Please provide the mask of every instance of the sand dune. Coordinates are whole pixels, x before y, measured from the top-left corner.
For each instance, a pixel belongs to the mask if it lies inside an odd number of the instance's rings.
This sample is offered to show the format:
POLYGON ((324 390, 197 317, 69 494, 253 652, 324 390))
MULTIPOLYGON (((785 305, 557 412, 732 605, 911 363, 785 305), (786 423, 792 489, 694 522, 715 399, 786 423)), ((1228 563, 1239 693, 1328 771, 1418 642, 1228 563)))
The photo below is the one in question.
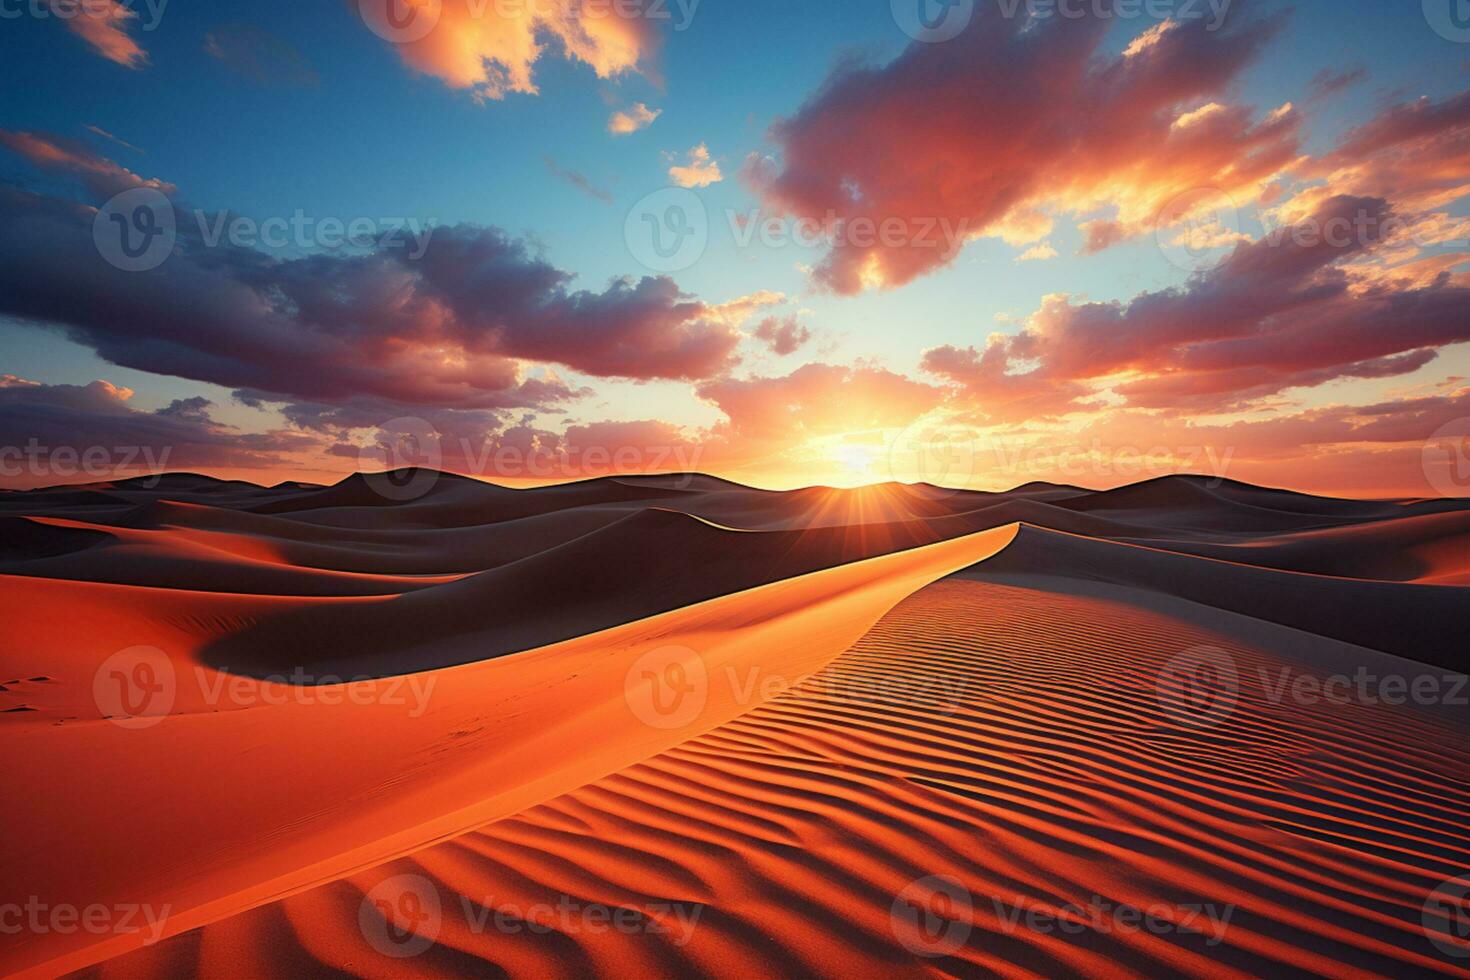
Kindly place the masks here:
POLYGON ((80 968, 106 976, 345 975, 1069 976, 1470 974, 1428 940, 1419 917, 1434 886, 1470 868, 1470 748, 1465 710, 1448 703, 1304 703, 1288 682, 1361 671, 1448 684, 1467 664, 1460 627, 1470 609, 1470 501, 1339 501, 1202 478, 1170 478, 1104 492, 1041 483, 994 495, 914 485, 772 493, 701 475, 617 478, 522 491, 436 474, 414 499, 383 499, 378 477, 270 488, 181 475, 0 496, 0 772, 26 803, 8 812, 0 848, 2 890, 56 904, 170 906, 161 944, 136 933, 0 933, 0 971, 46 976, 80 968), (1043 929, 1026 922, 1091 902, 1162 909, 1175 928, 1119 929, 1113 919, 1043 929), (1235 683, 1226 700, 1174 695, 1169 670, 1203 650, 1229 662, 1235 683), (387 912, 406 887, 440 911, 406 930, 387 912), (138 709, 125 699, 140 666, 168 697, 138 709), (640 909, 627 930, 594 929, 587 910, 640 909), (529 908, 581 908, 548 929, 526 929, 529 908), (381 936, 411 943, 432 921, 434 937, 409 959, 381 936), (1217 934, 1200 907, 1230 911, 1217 934))
MULTIPOLYGON (((1309 710, 1271 703, 1255 672, 1300 663, 1302 636, 1279 627, 1247 645, 1231 638, 1231 620, 1176 601, 1169 610, 951 578, 906 600, 846 654, 795 690, 650 760, 483 829, 105 964, 98 977, 211 974, 235 963, 259 972, 340 970, 358 976, 400 975, 405 966, 364 941, 359 919, 368 893, 427 887, 442 898, 431 947, 410 962, 419 975, 934 976, 1091 976, 1470 975, 1437 955, 1419 927, 1424 895, 1470 860, 1470 753, 1466 727, 1369 707, 1309 710), (1179 722, 1158 703, 1155 676, 1172 655, 1205 644, 1230 652, 1246 680, 1231 716, 1207 729, 1179 722), (892 913, 898 895, 934 875, 960 881, 973 911, 935 934, 906 934, 892 913), (598 931, 575 911, 552 918, 558 906, 643 909, 654 922, 666 907, 699 912, 696 926, 598 931), (1101 925, 1077 931, 1016 928, 1016 915, 1101 906, 1101 925), (1154 934, 1108 918, 1115 907, 1158 908, 1176 928, 1154 934), (488 931, 476 916, 489 910, 506 914, 488 931), (549 933, 530 932, 538 908, 549 933)), ((1316 656, 1383 658, 1314 640, 1316 656)))
MULTIPOLYGON (((369 683, 350 699, 343 685, 306 688, 221 675, 198 657, 204 637, 242 628, 261 609, 303 601, 179 592, 19 578, 0 595, 0 671, 24 674, 44 661, 52 677, 40 690, 18 686, 0 698, 25 698, 35 711, 13 716, 0 755, 10 777, 35 795, 31 806, 12 822, 2 861, 7 881, 22 881, 50 903, 126 902, 142 892, 173 909, 169 929, 189 927, 510 812, 618 769, 712 727, 763 699, 760 695, 709 697, 700 715, 677 727, 649 727, 625 701, 624 677, 643 655, 671 649, 696 651, 710 670, 757 667, 777 657, 782 671, 811 672, 846 648, 896 602, 925 583, 990 554, 1012 537, 1003 529, 778 582, 516 657, 494 659, 447 671, 369 683), (162 650, 178 680, 171 712, 159 724, 134 730, 109 724, 88 701, 91 680, 118 641, 162 650), (48 601, 87 612, 62 628, 18 614, 48 601), (86 759, 112 759, 106 770, 87 772, 86 759), (212 700, 211 690, 235 691, 244 682, 244 692, 212 700), (56 862, 54 848, 65 845, 73 860, 56 862)), ((139 937, 114 937, 92 948, 86 936, 46 934, 3 946, 0 969, 36 968, 52 972, 137 945, 139 937)))

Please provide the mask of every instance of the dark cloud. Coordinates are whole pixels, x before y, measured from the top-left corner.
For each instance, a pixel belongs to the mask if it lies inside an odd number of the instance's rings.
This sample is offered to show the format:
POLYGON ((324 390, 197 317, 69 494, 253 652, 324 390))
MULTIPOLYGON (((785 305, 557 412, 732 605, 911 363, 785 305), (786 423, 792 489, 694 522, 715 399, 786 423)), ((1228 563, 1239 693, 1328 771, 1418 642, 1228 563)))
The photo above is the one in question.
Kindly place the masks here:
POLYGON ((259 84, 305 87, 318 85, 319 77, 306 57, 292 44, 255 25, 242 22, 232 22, 216 27, 207 34, 203 45, 205 52, 232 71, 259 84))
POLYGON ((176 252, 154 270, 131 274, 104 262, 93 240, 92 209, 0 185, 0 313, 56 327, 115 364, 242 389, 258 401, 340 402, 356 397, 460 409, 547 408, 579 394, 554 376, 526 377, 522 360, 560 364, 597 377, 700 379, 720 374, 734 364, 741 333, 716 310, 682 292, 669 278, 617 279, 599 292, 571 289, 572 278, 499 230, 468 225, 433 229, 420 253, 403 241, 384 239, 358 255, 341 252, 286 259, 220 240, 212 248, 192 215, 179 208, 176 252))
POLYGON ((1237 247, 1221 264, 1195 276, 1183 287, 1141 294, 1127 303, 1073 303, 1063 296, 1050 296, 1018 335, 994 337, 983 351, 945 347, 926 352, 923 367, 963 387, 976 403, 998 413, 1034 410, 1040 398, 1059 410, 1072 405, 1087 390, 1082 383, 1130 372, 1143 377, 1113 387, 1131 406, 1181 411, 1238 408, 1245 402, 1293 387, 1314 386, 1339 378, 1382 378, 1410 373, 1432 360, 1438 348, 1470 340, 1470 290, 1443 273, 1426 285, 1352 271, 1339 263, 1364 259, 1392 242, 1393 213, 1383 199, 1338 196, 1330 199, 1304 224, 1237 247))
POLYGON ((313 450, 322 445, 318 437, 292 432, 246 433, 215 422, 209 415, 210 402, 202 398, 182 399, 155 413, 133 409, 128 403, 134 392, 100 380, 86 385, 46 385, 8 375, 0 376, 0 486, 25 487, 111 478, 160 469, 199 469, 223 467, 262 468, 289 466, 293 454, 313 450))
POLYGON ((612 203, 613 198, 610 192, 594 185, 588 177, 578 171, 566 169, 559 166, 553 158, 548 155, 542 158, 549 172, 554 176, 568 183, 588 196, 605 203, 612 203))

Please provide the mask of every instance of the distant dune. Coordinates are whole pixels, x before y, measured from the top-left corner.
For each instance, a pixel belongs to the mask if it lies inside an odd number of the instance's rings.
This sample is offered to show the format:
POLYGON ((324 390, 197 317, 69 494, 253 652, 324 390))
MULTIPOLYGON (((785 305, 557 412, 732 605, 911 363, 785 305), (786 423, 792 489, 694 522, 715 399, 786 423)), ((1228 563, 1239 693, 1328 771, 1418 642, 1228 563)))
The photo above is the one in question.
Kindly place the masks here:
POLYGON ((698 474, 612 478, 524 491, 423 471, 267 488, 192 474, 0 495, 0 766, 12 796, 0 842, 2 891, 50 904, 169 907, 159 933, 0 932, 0 973, 113 976, 1104 976, 1469 975, 1425 930, 1426 901, 1440 883, 1470 870, 1470 713, 1447 696, 1470 661, 1470 501, 1342 501, 1198 477, 1172 477, 1104 492, 1040 484, 997 495, 900 485, 771 493, 698 474), (593 930, 585 918, 533 931, 495 912, 566 906, 638 910, 640 928, 593 930), (1298 692, 1340 676, 1400 679, 1435 698, 1306 698, 1298 692), (1155 909, 1173 928, 1123 929, 1111 918, 1039 929, 1035 914, 1099 906, 1155 909), (390 910, 405 888, 435 908, 406 930, 390 910), (911 924, 905 903, 938 889, 940 913, 911 924))

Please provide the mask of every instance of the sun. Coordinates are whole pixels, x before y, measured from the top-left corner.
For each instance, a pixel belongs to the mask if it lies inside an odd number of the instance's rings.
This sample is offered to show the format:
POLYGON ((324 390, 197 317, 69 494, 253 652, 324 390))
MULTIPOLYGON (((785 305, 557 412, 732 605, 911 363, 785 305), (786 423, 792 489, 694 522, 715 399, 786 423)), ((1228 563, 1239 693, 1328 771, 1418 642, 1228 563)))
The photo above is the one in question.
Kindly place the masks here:
POLYGON ((864 478, 871 476, 874 459, 871 448, 863 445, 849 444, 838 448, 835 453, 836 461, 847 475, 864 478))

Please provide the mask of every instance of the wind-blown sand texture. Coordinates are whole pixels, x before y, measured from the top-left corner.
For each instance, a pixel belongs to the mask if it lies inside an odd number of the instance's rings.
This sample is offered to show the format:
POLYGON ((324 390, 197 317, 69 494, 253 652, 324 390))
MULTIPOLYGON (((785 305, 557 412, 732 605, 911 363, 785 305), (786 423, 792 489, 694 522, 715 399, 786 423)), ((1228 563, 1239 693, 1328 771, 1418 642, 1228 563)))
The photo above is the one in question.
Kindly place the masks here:
POLYGON ((1470 870, 1470 714, 1449 696, 1469 660, 1470 501, 1334 501, 1203 478, 1167 478, 1103 493, 1035 484, 1007 494, 956 493, 921 486, 769 493, 706 477, 625 478, 520 492, 444 475, 412 502, 385 501, 364 476, 330 487, 261 488, 172 474, 150 489, 135 482, 0 496, 0 771, 11 794, 0 842, 0 894, 55 904, 169 907, 161 943, 144 932, 0 934, 0 971, 115 976, 721 976, 1470 975, 1470 963, 1431 941, 1426 903, 1442 883, 1470 870), (1424 704, 1300 696, 1293 684, 1358 673, 1438 685, 1424 704), (167 713, 106 718, 114 663, 127 681, 140 661, 170 685, 167 713), (1096 908, 1154 910, 1147 929, 1096 908), (617 929, 586 910, 639 910, 617 929), (530 910, 575 909, 539 924, 530 910))

